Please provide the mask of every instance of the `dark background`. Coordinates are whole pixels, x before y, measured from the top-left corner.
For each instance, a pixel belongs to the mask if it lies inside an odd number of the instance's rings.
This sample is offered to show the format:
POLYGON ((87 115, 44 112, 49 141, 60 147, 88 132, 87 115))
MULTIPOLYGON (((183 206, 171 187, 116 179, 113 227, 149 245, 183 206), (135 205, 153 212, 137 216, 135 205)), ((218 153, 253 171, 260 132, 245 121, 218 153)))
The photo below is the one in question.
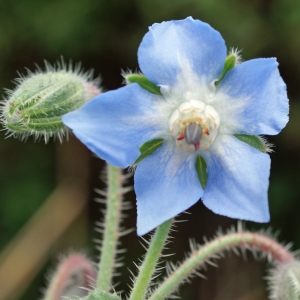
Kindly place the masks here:
MULTIPOLYGON (((244 60, 259 57, 277 57, 280 64, 279 69, 287 85, 290 102, 290 122, 280 135, 267 139, 276 145, 272 154, 272 165, 269 194, 271 222, 267 225, 248 223, 246 228, 259 230, 272 227, 274 232, 280 230, 279 241, 293 242, 294 250, 300 248, 300 229, 299 216, 300 206, 299 163, 300 143, 299 135, 300 127, 300 0, 223 0, 164 0, 141 1, 133 0, 60 0, 44 1, 30 0, 22 1, 0 1, 0 86, 5 96, 4 88, 14 89, 12 80, 18 76, 17 72, 26 73, 25 67, 35 71, 35 64, 43 67, 44 59, 54 64, 62 55, 66 61, 81 62, 86 71, 93 68, 96 76, 101 75, 103 89, 108 90, 118 88, 122 85, 121 69, 137 69, 137 48, 148 27, 154 23, 174 19, 182 19, 190 15, 208 23, 222 34, 228 46, 240 48, 244 60)), ((55 240, 35 270, 28 271, 27 281, 15 287, 16 294, 7 299, 39 299, 41 295, 40 289, 46 285, 45 275, 48 269, 53 267, 59 252, 67 253, 72 249, 82 249, 95 261, 97 254, 92 240, 100 236, 93 229, 95 221, 101 218, 100 205, 92 200, 97 196, 93 189, 103 187, 98 175, 105 164, 96 158, 74 139, 61 145, 51 140, 46 146, 43 142, 35 142, 31 139, 24 143, 12 138, 5 139, 5 132, 0 131, 0 249, 5 249, 12 239, 41 206, 63 178, 74 176, 84 180, 89 196, 87 206, 71 225, 71 229, 62 230, 60 237, 55 240)), ((266 284, 262 279, 267 273, 264 261, 256 263, 249 254, 246 262, 229 253, 226 260, 222 260, 218 269, 211 268, 205 273, 207 280, 196 278, 188 285, 179 292, 183 299, 233 299, 237 300, 256 299, 267 299, 266 284)), ((218 227, 227 229, 237 221, 214 215, 199 202, 180 218, 189 220, 178 225, 173 243, 169 245, 168 253, 175 253, 171 260, 181 260, 188 249, 188 238, 194 238, 200 243, 204 234, 209 238, 213 236, 218 227)), ((137 262, 143 250, 134 232, 123 238, 123 247, 132 249, 125 254, 127 266, 122 269, 124 275, 116 280, 120 282, 117 290, 128 291, 130 273, 127 269, 135 270, 132 260, 137 262)), ((133 206, 125 221, 125 227, 134 227, 136 218, 134 192, 127 195, 133 206)), ((43 240, 43 238, 30 245, 38 250, 43 240)), ((18 272, 22 266, 18 264, 11 266, 12 273, 18 272)), ((34 262, 35 256, 24 252, 24 260, 30 257, 34 262)), ((0 261, 0 275, 2 263, 8 256, 4 255, 0 261)), ((12 245, 18 245, 19 234, 12 245)), ((46 231, 42 236, 47 240, 49 235, 46 231)), ((9 247, 6 253, 11 252, 9 247)))

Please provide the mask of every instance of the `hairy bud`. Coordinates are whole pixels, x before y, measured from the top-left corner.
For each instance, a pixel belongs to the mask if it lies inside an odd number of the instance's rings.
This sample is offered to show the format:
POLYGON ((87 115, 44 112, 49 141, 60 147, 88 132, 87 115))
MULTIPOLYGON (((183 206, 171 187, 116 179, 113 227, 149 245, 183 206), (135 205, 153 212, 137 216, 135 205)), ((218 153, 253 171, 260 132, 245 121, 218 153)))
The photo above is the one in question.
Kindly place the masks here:
POLYGON ((279 265, 271 271, 271 275, 269 277, 270 300, 300 300, 300 261, 294 260, 287 263, 283 263, 279 265))
POLYGON ((67 257, 62 260, 58 266, 56 271, 50 276, 50 281, 49 286, 45 292, 44 300, 59 300, 63 297, 82 297, 87 295, 89 290, 95 282, 96 278, 96 273, 93 267, 93 263, 87 258, 83 255, 79 253, 73 253, 67 257))
POLYGON ((56 67, 52 67, 46 62, 46 67, 44 72, 39 69, 34 73, 28 72, 28 75, 15 80, 17 85, 14 91, 7 91, 7 98, 2 103, 2 110, 1 121, 10 136, 20 137, 22 140, 26 140, 28 136, 32 135, 36 138, 43 137, 46 143, 50 137, 57 137, 61 140, 64 135, 68 133, 67 127, 61 122, 61 116, 80 107, 86 102, 100 93, 97 81, 90 80, 93 74, 81 72, 78 66, 74 71, 71 65, 67 66, 63 61, 56 67))

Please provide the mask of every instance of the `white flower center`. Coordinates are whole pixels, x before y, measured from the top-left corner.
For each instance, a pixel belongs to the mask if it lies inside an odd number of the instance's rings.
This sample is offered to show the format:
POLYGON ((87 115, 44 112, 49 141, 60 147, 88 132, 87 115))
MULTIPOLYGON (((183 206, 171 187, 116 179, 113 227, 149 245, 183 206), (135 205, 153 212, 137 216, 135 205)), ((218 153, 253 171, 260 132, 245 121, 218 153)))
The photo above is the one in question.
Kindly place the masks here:
POLYGON ((220 125, 220 118, 218 113, 213 106, 207 105, 203 102, 199 100, 190 100, 180 104, 178 108, 174 110, 169 119, 169 128, 171 133, 176 140, 176 145, 180 148, 185 146, 185 150, 189 152, 199 150, 197 149, 206 150, 213 143, 218 133, 218 129, 220 125))

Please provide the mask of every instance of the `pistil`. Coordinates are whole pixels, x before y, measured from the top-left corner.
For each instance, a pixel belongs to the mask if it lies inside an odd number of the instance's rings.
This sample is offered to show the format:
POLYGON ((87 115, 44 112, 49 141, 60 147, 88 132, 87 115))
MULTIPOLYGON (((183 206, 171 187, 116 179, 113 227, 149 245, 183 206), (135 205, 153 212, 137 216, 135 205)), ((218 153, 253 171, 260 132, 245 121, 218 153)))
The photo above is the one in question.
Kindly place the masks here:
POLYGON ((195 123, 190 123, 185 129, 184 133, 187 144, 192 144, 195 146, 195 150, 197 150, 198 149, 200 145, 200 141, 202 137, 202 130, 201 126, 195 123))

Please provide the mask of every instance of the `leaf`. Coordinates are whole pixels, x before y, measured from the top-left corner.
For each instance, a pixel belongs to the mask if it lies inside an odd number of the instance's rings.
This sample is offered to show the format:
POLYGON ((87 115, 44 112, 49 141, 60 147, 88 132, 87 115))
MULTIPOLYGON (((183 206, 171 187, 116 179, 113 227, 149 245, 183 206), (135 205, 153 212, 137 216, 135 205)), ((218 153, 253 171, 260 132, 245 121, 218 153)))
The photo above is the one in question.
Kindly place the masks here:
POLYGON ((134 165, 137 164, 150 155, 159 148, 162 144, 164 140, 162 139, 154 139, 156 140, 149 141, 145 143, 141 146, 139 148, 141 153, 140 155, 134 163, 134 165))
POLYGON ((125 75, 125 78, 128 83, 137 83, 144 89, 154 94, 161 95, 160 88, 150 81, 143 75, 137 74, 127 74, 129 75, 125 75))
POLYGON ((223 79, 227 72, 234 68, 236 64, 236 55, 234 54, 228 55, 225 61, 224 66, 222 73, 220 77, 215 83, 216 86, 220 84, 221 80, 223 79))
POLYGON ((196 162, 196 166, 195 166, 197 171, 199 180, 201 185, 204 191, 204 189, 205 189, 208 177, 208 175, 206 171, 207 168, 205 160, 199 155, 198 156, 196 162))
POLYGON ((265 153, 268 152, 269 149, 260 137, 255 135, 238 134, 234 134, 235 138, 236 137, 241 141, 260 151, 265 153))

